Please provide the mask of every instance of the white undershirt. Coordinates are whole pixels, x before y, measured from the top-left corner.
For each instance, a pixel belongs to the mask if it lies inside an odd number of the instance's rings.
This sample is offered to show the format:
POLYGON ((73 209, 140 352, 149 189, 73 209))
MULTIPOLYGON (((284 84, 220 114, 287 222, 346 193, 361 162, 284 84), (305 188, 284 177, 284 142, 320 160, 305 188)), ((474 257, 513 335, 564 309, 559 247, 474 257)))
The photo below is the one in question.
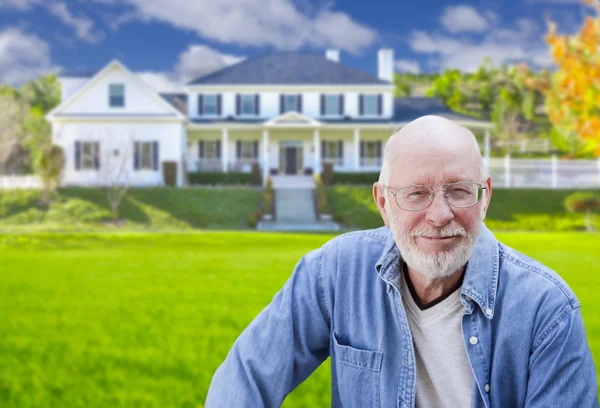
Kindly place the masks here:
POLYGON ((420 310, 412 297, 405 280, 404 273, 401 273, 401 283, 402 297, 413 339, 415 353, 417 373, 416 386, 416 407, 471 407, 471 393, 473 385, 473 376, 466 352, 461 325, 464 307, 460 301, 460 289, 456 290, 441 302, 425 310, 420 310))

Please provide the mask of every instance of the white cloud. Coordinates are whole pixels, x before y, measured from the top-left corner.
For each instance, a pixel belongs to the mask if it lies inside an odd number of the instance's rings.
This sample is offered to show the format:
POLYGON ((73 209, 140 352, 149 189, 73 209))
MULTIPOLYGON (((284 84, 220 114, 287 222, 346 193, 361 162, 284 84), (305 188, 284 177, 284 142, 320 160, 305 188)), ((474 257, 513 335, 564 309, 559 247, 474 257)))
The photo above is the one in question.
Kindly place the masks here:
POLYGON ((405 73, 413 73, 417 74, 421 72, 420 66, 417 60, 396 60, 395 63, 395 69, 398 71, 405 73))
POLYGON ((27 81, 36 78, 41 75, 54 71, 58 71, 59 67, 52 66, 50 56, 50 49, 48 43, 33 34, 24 33, 21 29, 9 27, 0 32, 0 83, 11 84, 9 85, 18 86, 27 81))
POLYGON ((52 2, 47 4, 48 10, 53 15, 58 18, 66 25, 75 29, 77 38, 90 43, 96 43, 100 41, 104 38, 104 34, 100 31, 95 30, 95 24, 91 19, 85 16, 75 17, 69 10, 64 2, 52 2))
POLYGON ((149 22, 162 22, 183 30, 195 32, 200 36, 211 40, 244 46, 272 46, 279 49, 297 49, 303 46, 337 48, 356 54, 373 43, 377 37, 377 31, 354 20, 346 13, 335 11, 325 7, 310 15, 298 8, 292 0, 199 0, 195 1, 181 0, 172 0, 167 7, 163 0, 124 0, 134 8, 126 13, 124 17, 112 25, 113 29, 134 20, 149 22))
POLYGON ((413 31, 410 37, 409 44, 412 50, 435 58, 437 69, 445 69, 454 68, 471 72, 476 70, 484 58, 489 57, 495 65, 525 62, 537 67, 550 67, 552 63, 547 45, 543 41, 543 33, 539 24, 530 19, 520 18, 514 22, 512 27, 504 27, 491 30, 478 40, 437 33, 430 33, 422 31, 413 31))
POLYGON ((440 21, 445 29, 451 33, 466 32, 481 32, 487 30, 489 26, 487 20, 472 7, 465 5, 460 5, 456 6, 450 6, 445 9, 440 19, 440 21))
POLYGON ((185 84, 193 80, 238 62, 244 59, 243 57, 227 54, 222 54, 215 50, 204 45, 191 45, 185 51, 180 54, 172 72, 155 72, 149 71, 137 73, 139 76, 159 92, 166 92, 170 93, 183 92, 185 84))
POLYGON ((23 11, 28 10, 33 6, 41 3, 41 0, 0 0, 0 9, 15 9, 23 11))

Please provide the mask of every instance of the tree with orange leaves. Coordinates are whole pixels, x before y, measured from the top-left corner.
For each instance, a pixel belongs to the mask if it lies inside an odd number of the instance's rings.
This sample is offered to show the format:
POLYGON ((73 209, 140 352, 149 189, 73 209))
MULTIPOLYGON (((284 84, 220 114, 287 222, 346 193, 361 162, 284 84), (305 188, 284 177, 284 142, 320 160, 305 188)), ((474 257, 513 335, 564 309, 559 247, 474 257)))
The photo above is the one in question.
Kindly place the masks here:
POLYGON ((594 9, 596 15, 587 17, 579 33, 573 36, 557 35, 557 25, 553 22, 549 22, 549 33, 546 40, 550 47, 553 59, 558 68, 549 80, 529 76, 527 83, 533 88, 539 90, 545 95, 546 110, 557 132, 567 137, 571 136, 576 137, 583 142, 583 152, 593 152, 596 156, 600 155, 600 0, 586 0, 587 4, 594 9))

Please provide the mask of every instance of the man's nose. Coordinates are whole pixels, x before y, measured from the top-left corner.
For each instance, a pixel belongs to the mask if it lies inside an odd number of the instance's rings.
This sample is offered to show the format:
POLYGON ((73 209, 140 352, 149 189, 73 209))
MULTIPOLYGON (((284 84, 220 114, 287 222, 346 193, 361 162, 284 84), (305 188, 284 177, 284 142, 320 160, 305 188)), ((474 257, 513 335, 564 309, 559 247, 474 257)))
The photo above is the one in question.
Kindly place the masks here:
POLYGON ((437 227, 442 227, 448 224, 454 217, 451 206, 447 202, 444 196, 444 191, 439 190, 434 193, 433 200, 426 210, 426 220, 433 225, 437 227))

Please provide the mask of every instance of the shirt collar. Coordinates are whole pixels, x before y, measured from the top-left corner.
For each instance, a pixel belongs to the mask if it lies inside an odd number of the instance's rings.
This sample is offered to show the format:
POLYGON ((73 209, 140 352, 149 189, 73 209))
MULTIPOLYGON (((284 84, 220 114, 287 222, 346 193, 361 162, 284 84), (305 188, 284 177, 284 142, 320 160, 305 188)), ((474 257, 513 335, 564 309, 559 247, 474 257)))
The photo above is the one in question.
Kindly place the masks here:
MULTIPOLYGON (((499 244, 492 232, 482 223, 478 237, 472 254, 468 261, 461 291, 463 297, 472 299, 481 309, 488 319, 493 318, 497 290, 499 267, 499 244)), ((388 227, 383 227, 385 235, 385 245, 380 257, 375 266, 377 272, 383 281, 394 285, 398 282, 402 257, 400 252, 394 240, 393 235, 388 227)))

